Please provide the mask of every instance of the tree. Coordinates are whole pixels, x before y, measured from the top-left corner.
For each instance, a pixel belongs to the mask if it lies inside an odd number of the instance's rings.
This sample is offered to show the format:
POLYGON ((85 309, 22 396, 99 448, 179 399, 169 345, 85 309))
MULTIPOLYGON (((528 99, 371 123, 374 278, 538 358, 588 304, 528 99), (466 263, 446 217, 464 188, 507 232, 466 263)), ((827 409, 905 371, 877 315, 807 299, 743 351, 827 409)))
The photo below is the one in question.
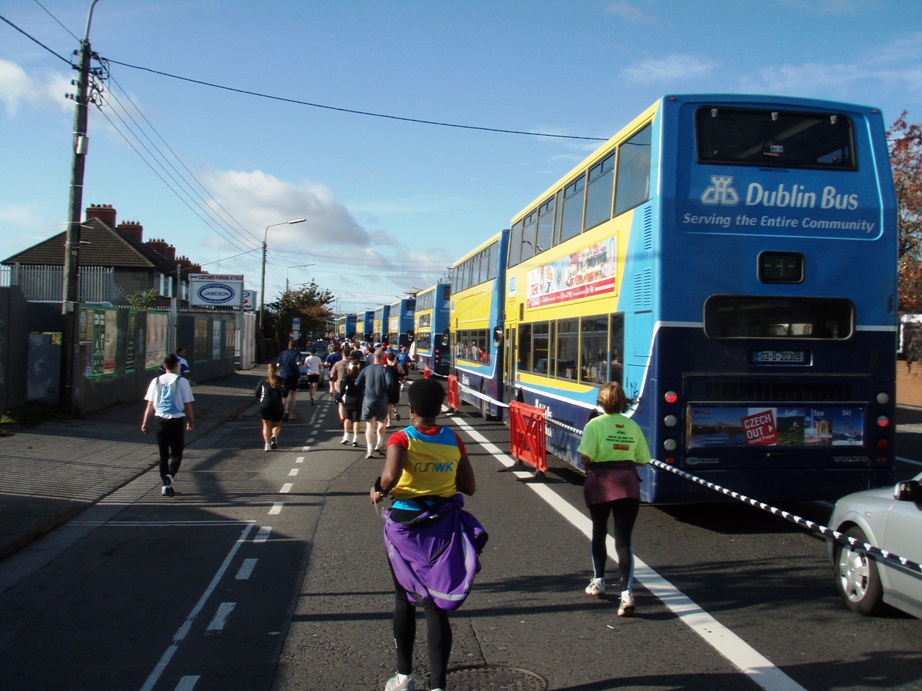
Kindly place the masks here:
POLYGON ((313 280, 299 289, 284 291, 276 302, 267 305, 267 327, 270 324, 280 348, 287 345, 288 335, 292 330, 292 318, 301 317, 301 332, 322 332, 332 317, 332 311, 327 307, 336 301, 334 295, 327 290, 321 290, 313 280))
POLYGON ((132 308, 137 309, 142 311, 146 311, 155 306, 157 301, 158 293, 155 287, 143 292, 137 291, 127 296, 127 300, 132 308))
POLYGON ((908 124, 905 110, 887 132, 894 183, 897 198, 898 218, 898 269, 899 309, 900 313, 922 314, 922 125, 916 123, 908 124))

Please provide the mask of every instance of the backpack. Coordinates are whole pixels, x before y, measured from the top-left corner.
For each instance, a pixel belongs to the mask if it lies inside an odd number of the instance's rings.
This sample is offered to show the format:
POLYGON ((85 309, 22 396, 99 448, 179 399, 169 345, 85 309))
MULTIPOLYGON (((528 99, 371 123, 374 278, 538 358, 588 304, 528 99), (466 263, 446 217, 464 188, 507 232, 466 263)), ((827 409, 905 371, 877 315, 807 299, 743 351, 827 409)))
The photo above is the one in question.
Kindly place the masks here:
POLYGON ((155 378, 156 398, 154 405, 154 410, 156 415, 162 417, 170 413, 175 408, 182 410, 183 406, 179 404, 176 397, 179 387, 181 376, 174 378, 169 384, 165 384, 161 379, 162 375, 155 378))

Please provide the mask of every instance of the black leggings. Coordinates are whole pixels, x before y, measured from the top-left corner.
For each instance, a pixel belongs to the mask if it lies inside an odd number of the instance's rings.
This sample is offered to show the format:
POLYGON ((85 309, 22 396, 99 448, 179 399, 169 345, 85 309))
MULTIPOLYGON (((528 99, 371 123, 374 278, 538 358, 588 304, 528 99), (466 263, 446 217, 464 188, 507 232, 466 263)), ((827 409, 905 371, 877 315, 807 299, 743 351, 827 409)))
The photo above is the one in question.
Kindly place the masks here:
MULTIPOLYGON (((427 628, 427 639, 430 668, 429 688, 445 688, 446 684, 447 669, 452 643, 452 633, 447 611, 439 609, 431 602, 426 602, 424 606, 427 628)), ((406 591, 397 581, 392 571, 396 593, 393 626, 393 631, 397 652, 397 672, 406 675, 412 674, 413 664, 412 659, 416 633, 416 606, 408 600, 406 591)))
POLYGON ((158 443, 160 458, 160 471, 161 479, 165 484, 167 473, 175 478, 179 471, 182 461, 184 449, 184 434, 186 422, 186 417, 167 419, 156 416, 154 427, 155 435, 158 443))
POLYGON ((604 578, 605 567, 607 560, 607 528, 610 514, 614 516, 614 537, 622 592, 632 590, 633 570, 633 556, 631 548, 631 535, 639 510, 639 500, 626 498, 588 507, 592 521, 592 533, 591 548, 594 574, 595 578, 604 578))

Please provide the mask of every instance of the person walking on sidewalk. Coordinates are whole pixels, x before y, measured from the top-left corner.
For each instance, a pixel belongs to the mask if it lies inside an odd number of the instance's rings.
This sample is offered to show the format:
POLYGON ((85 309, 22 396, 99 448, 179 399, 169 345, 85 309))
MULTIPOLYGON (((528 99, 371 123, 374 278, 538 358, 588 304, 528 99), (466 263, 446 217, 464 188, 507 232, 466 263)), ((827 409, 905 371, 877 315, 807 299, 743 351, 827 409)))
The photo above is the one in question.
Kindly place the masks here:
POLYGON ((385 691, 414 691, 415 685, 411 675, 416 629, 416 609, 421 603, 425 610, 430 668, 429 689, 445 690, 452 635, 448 612, 462 605, 481 566, 477 558, 487 541, 487 535, 477 519, 463 509, 464 502, 460 492, 472 496, 476 489, 474 473, 463 442, 451 428, 438 425, 436 421, 446 396, 442 385, 434 379, 425 379, 413 385, 408 394, 411 425, 390 436, 383 472, 369 492, 371 503, 378 504, 389 491, 394 499, 391 508, 385 511, 384 541, 395 588, 393 630, 397 653, 397 674, 386 683, 385 691))
POLYGON ((302 363, 301 353, 297 348, 297 340, 290 340, 287 349, 278 356, 277 363, 279 367, 279 375, 283 381, 285 400, 285 410, 283 414, 283 421, 295 418, 295 407, 300 374, 299 367, 302 363))
POLYGON ((265 444, 264 448, 266 452, 277 449, 279 436, 285 407, 284 386, 278 374, 278 365, 274 363, 267 363, 267 377, 256 388, 255 395, 260 404, 262 424, 262 436, 265 444))
POLYGON ((367 446, 366 458, 373 458, 375 451, 384 455, 384 442, 386 423, 388 418, 393 379, 390 371, 384 364, 386 355, 384 349, 380 348, 374 352, 374 363, 363 369, 356 380, 357 385, 364 388, 362 418, 366 423, 365 433, 367 446))
POLYGON ((177 356, 170 354, 163 359, 166 373, 153 378, 144 397, 147 402, 140 431, 147 435, 150 429, 150 417, 154 416, 154 430, 159 449, 160 461, 160 473, 162 481, 162 496, 175 496, 174 480, 180 469, 184 448, 184 431, 192 431, 194 424, 192 403, 194 399, 189 381, 181 376, 177 356))
POLYGON ((316 348, 312 348, 309 355, 304 362, 306 370, 310 393, 311 405, 315 405, 315 398, 317 393, 323 366, 323 362, 317 354, 316 348))
POLYGON ((604 571, 607 560, 606 542, 609 517, 614 516, 614 538, 620 577, 620 598, 618 616, 633 616, 635 609, 632 586, 634 561, 631 545, 632 531, 639 512, 640 494, 637 466, 648 463, 651 459, 648 445, 638 424, 622 414, 628 409, 628 402, 623 390, 618 382, 610 382, 600 388, 597 401, 605 414, 592 419, 586 424, 577 450, 587 473, 584 485, 584 498, 590 513, 592 524, 591 550, 594 575, 584 592, 595 597, 605 593, 604 571))

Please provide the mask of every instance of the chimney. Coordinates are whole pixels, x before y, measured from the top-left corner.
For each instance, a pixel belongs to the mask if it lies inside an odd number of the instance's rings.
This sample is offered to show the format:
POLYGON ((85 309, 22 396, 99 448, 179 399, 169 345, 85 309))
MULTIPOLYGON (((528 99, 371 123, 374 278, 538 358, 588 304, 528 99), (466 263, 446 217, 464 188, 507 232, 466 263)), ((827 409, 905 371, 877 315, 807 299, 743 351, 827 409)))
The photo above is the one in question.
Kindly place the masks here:
POLYGON ((86 210, 86 221, 95 218, 100 220, 111 228, 115 229, 117 213, 115 208, 108 204, 91 204, 86 210))
POLYGON ((170 245, 166 249, 166 255, 168 259, 175 261, 176 257, 176 250, 174 246, 170 245))
POLYGON ((145 243, 149 248, 159 253, 164 256, 168 255, 167 254, 167 250, 168 244, 162 239, 153 239, 145 243))
POLYGON ((139 241, 143 242, 143 226, 135 221, 124 221, 118 225, 118 230, 135 238, 139 241))

